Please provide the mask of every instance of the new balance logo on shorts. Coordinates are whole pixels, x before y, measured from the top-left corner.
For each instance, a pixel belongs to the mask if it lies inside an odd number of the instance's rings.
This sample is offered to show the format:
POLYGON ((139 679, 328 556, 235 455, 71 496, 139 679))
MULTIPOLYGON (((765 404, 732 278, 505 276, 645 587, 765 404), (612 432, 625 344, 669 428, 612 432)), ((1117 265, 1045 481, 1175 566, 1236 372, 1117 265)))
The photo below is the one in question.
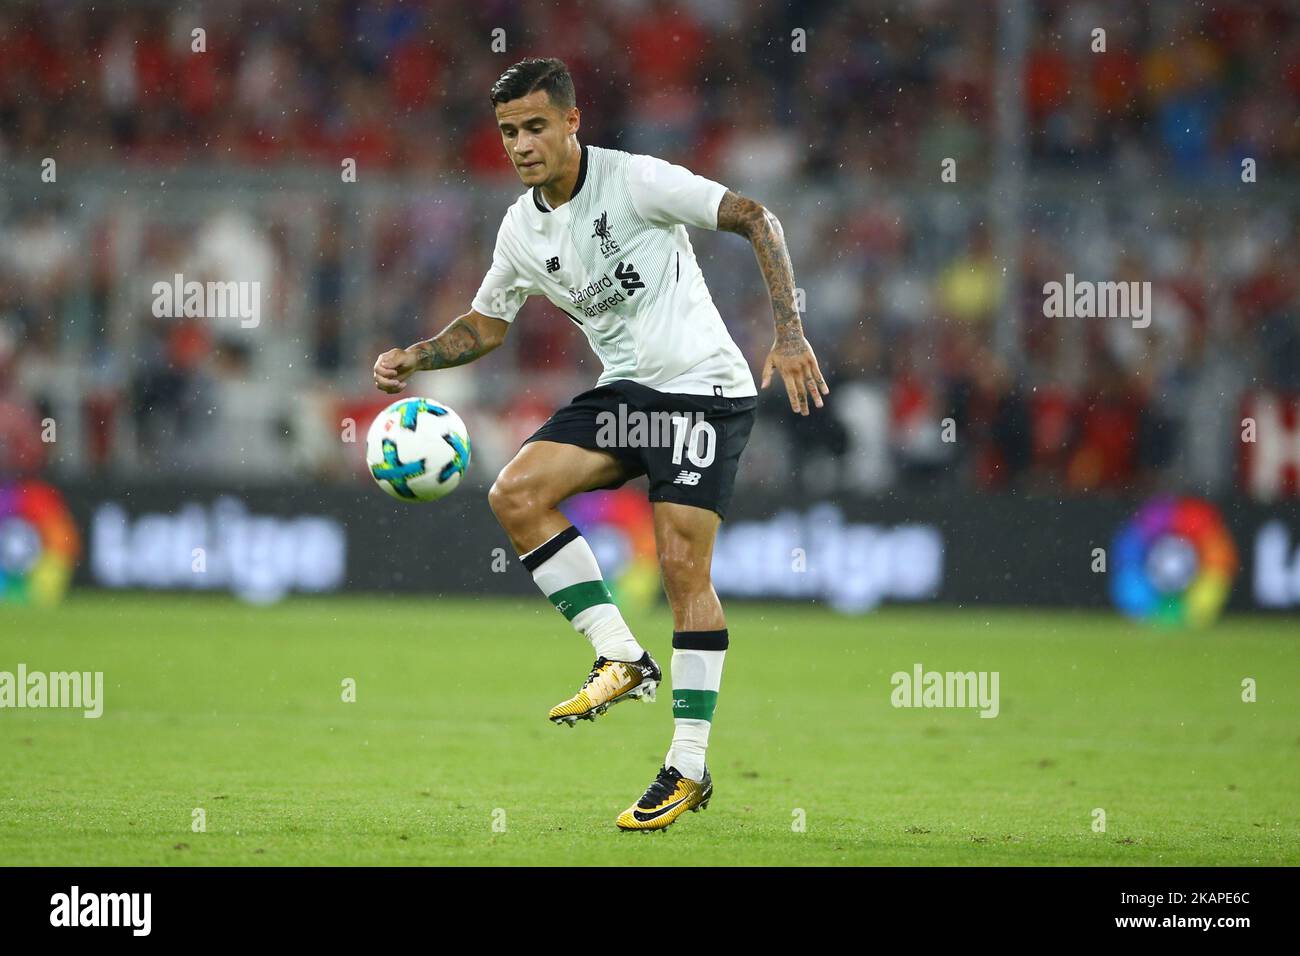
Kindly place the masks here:
POLYGON ((678 484, 692 486, 697 486, 701 478, 701 474, 697 472, 682 470, 672 484, 678 484))

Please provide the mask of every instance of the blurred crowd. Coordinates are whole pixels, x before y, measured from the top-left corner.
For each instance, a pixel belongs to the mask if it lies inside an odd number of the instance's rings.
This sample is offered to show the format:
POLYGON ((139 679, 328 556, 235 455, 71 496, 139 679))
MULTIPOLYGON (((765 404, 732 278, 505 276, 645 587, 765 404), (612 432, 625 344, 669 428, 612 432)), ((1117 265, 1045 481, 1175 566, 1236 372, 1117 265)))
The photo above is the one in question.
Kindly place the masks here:
MULTIPOLYGON (((982 164, 991 126, 994 67, 1003 49, 993 8, 963 0, 630 0, 460 3, 455 0, 327 0, 304 8, 262 1, 95 4, 65 0, 16 0, 0 9, 0 146, 7 156, 75 154, 79 163, 336 164, 347 155, 366 169, 447 171, 479 177, 509 178, 484 91, 516 54, 544 52, 567 60, 579 89, 589 139, 686 160, 711 173, 740 173, 759 152, 766 178, 850 176, 865 173, 926 178, 943 156, 982 164)), ((1233 161, 1247 155, 1280 174, 1300 172, 1300 137, 1293 123, 1300 86, 1300 9, 1286 0, 1151 0, 1034 0, 1025 76, 1026 104, 1036 158, 1048 165, 1095 169, 1120 161, 1159 173, 1231 176, 1233 161)))
MULTIPOLYGON (((1249 389, 1300 390, 1300 193, 1300 151, 1300 7, 1279 1, 1132 4, 1118 0, 1043 0, 1033 4, 1023 86, 1030 184, 1017 287, 1007 288, 986 183, 995 175, 999 20, 985 5, 953 0, 878 3, 615 0, 611 2, 382 2, 154 4, 146 1, 106 7, 77 2, 7 4, 0 13, 0 152, 11 175, 0 199, 0 470, 157 471, 271 478, 286 466, 337 477, 356 473, 356 453, 339 436, 386 401, 369 390, 369 365, 379 350, 428 336, 468 307, 506 204, 520 190, 493 123, 485 92, 502 69, 523 55, 561 55, 576 76, 584 142, 661 155, 764 201, 782 216, 807 308, 806 327, 833 391, 827 413, 799 420, 769 396, 741 480, 872 490, 932 482, 1081 493, 1174 484, 1211 491, 1231 486, 1238 402, 1249 389), (148 288, 175 275, 260 281, 264 327, 152 315, 148 288), (1152 282, 1155 320, 1147 330, 1120 320, 1046 318, 1042 286, 1065 276, 1152 282), (30 436, 51 419, 76 435, 72 460, 30 436), (37 180, 44 157, 58 161, 59 189, 15 189, 15 169, 37 180), (1016 318, 1020 358, 1008 361, 994 350, 996 324, 1016 318), (341 159, 357 160, 357 188, 339 191, 341 159), (956 160, 957 184, 939 182, 945 158, 956 160), (1254 161, 1258 184, 1240 182, 1245 159, 1254 161)), ((548 303, 530 301, 499 354, 417 386, 461 405, 488 477, 526 433, 599 374, 582 338, 548 303)), ((692 236, 716 303, 756 372, 771 342, 771 311, 751 252, 741 239, 696 232, 692 236)))

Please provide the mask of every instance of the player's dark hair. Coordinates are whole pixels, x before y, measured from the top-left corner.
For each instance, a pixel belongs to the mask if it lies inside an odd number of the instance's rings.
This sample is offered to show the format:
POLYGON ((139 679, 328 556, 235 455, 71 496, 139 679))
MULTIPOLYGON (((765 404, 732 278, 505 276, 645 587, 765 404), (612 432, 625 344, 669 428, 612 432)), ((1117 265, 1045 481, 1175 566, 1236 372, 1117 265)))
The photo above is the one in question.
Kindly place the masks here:
POLYGON ((493 107, 525 96, 537 90, 545 91, 553 105, 566 110, 576 105, 576 95, 573 81, 565 63, 557 58, 525 58, 507 69, 492 86, 489 96, 493 107))

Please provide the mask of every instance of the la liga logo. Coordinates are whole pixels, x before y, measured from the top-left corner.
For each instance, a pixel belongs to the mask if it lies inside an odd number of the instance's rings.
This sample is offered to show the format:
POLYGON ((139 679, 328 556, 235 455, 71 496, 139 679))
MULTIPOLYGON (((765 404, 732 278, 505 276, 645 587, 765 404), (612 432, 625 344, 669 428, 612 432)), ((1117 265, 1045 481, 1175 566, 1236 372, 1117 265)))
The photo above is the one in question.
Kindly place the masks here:
POLYGON ((80 536, 60 493, 51 486, 34 480, 0 486, 0 601, 48 606, 57 603, 65 593, 81 549, 80 536))
POLYGON ((659 592, 659 574, 656 553, 652 506, 643 496, 625 489, 592 492, 574 497, 563 505, 563 512, 583 534, 597 559, 615 598, 622 606, 645 608, 654 604, 659 592))
POLYGON ((1236 547, 1216 507, 1205 501, 1190 497, 1167 497, 1151 500, 1118 532, 1113 545, 1114 572, 1111 578, 1111 595, 1117 607, 1128 616, 1162 625, 1203 627, 1215 622, 1228 598, 1239 563, 1236 547))

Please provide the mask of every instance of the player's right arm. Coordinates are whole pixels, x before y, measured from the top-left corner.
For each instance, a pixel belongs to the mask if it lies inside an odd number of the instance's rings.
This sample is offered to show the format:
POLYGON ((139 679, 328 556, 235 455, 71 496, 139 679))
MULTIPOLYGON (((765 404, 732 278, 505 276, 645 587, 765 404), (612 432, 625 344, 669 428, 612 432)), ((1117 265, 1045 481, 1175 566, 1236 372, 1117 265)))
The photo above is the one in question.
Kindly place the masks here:
POLYGON ((377 388, 388 393, 395 393, 404 389, 408 378, 413 372, 455 367, 476 360, 499 346, 504 341, 510 323, 502 319, 484 315, 471 308, 469 312, 457 318, 433 338, 419 342, 405 349, 392 349, 380 355, 374 366, 374 380, 377 388))

